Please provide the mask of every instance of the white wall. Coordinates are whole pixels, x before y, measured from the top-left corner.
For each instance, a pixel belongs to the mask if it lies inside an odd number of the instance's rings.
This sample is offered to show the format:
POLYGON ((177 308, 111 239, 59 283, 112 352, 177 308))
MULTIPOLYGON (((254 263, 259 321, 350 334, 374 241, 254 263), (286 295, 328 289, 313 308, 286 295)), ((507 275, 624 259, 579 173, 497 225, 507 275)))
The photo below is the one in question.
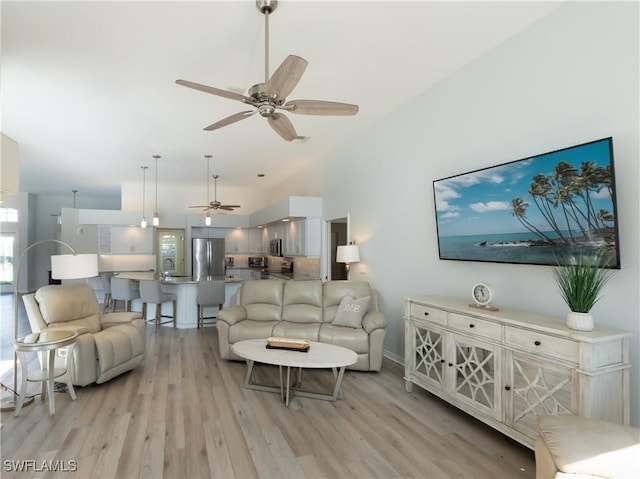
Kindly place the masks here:
POLYGON ((403 296, 415 293, 445 295, 470 299, 471 285, 480 280, 490 283, 497 294, 497 305, 564 317, 567 310, 554 284, 550 267, 466 262, 440 261, 438 255, 432 185, 433 180, 613 135, 614 145, 622 269, 616 273, 594 311, 596 323, 633 331, 632 350, 632 424, 640 424, 638 335, 639 331, 639 164, 639 36, 637 3, 584 2, 566 4, 530 28, 432 88, 374 128, 319 163, 318 170, 302 172, 273 190, 304 195, 301 184, 315 190, 321 182, 320 194, 324 199, 324 219, 351 215, 351 236, 359 242, 362 262, 352 267, 352 279, 367 279, 380 291, 381 307, 390 323, 385 348, 391 356, 404 357, 403 296))

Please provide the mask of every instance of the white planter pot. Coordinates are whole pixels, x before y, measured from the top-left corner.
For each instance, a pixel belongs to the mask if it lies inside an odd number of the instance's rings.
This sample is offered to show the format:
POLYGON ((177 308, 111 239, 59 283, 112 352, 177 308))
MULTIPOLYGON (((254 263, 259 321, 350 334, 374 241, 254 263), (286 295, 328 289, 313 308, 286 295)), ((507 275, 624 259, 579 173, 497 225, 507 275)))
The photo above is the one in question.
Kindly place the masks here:
POLYGON ((567 315, 566 323, 568 328, 575 330, 582 331, 591 331, 594 327, 593 317, 591 313, 583 313, 570 311, 567 315))

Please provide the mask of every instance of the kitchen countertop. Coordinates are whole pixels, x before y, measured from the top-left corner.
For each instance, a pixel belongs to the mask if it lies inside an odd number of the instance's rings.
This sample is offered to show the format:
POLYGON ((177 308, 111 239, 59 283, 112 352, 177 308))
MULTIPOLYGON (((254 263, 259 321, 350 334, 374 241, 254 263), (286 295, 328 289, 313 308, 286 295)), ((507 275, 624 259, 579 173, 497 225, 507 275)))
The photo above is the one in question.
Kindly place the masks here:
MULTIPOLYGON (((141 281, 154 280, 155 279, 155 273, 151 272, 124 272, 113 276, 116 277, 141 281)), ((177 276, 160 279, 160 283, 168 285, 173 284, 197 284, 199 281, 190 276, 177 276)), ((217 276, 215 277, 211 277, 211 280, 215 280, 224 279, 225 283, 239 283, 243 281, 239 276, 217 276)))

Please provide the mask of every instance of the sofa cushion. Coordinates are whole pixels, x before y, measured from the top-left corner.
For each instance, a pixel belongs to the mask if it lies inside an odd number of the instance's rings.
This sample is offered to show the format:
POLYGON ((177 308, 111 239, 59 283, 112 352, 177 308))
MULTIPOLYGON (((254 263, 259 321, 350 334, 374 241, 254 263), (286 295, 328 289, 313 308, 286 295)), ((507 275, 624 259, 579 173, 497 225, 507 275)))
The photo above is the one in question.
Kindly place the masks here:
POLYGON ((70 284, 45 286, 38 289, 35 294, 35 298, 38 303, 44 321, 48 324, 63 322, 86 318, 87 317, 100 314, 100 307, 97 301, 93 288, 87 283, 74 283, 70 284))
POLYGON ((52 323, 48 327, 53 328, 66 329, 76 331, 80 334, 89 333, 96 333, 102 330, 99 313, 88 317, 75 320, 52 323))
POLYGON ((321 323, 298 323, 286 321, 281 321, 274 325, 272 335, 278 337, 284 337, 298 339, 303 339, 311 341, 318 341, 319 331, 321 323))
POLYGON ((370 300, 370 296, 362 297, 364 298, 355 299, 350 296, 345 296, 341 301, 334 318, 332 324, 336 326, 343 326, 353 328, 362 328, 362 320, 367 309, 370 300))
POLYGON ((557 467, 560 472, 571 474, 590 474, 597 477, 620 478, 638 477, 640 470, 638 459, 640 455, 640 429, 608 422, 571 415, 555 415, 551 416, 538 416, 537 422, 541 438, 551 454, 557 467))
POLYGON ((240 302, 246 311, 246 317, 252 320, 263 321, 276 321, 281 319, 283 299, 283 280, 248 280, 243 283, 241 293, 240 302))
POLYGON ((344 347, 353 351, 359 354, 365 354, 369 352, 369 334, 363 329, 348 328, 325 323, 320 327, 319 336, 319 342, 332 344, 344 347))
POLYGON ((282 320, 297 323, 322 323, 322 294, 323 288, 321 280, 309 280, 307 281, 288 281, 284 284, 283 301, 282 320))
MULTIPOLYGON (((339 306, 342 300, 346 295, 356 299, 362 298, 367 296, 371 296, 371 290, 367 281, 345 281, 331 281, 324 284, 323 293, 323 322, 327 323, 331 323, 334 319, 339 306)), ((367 310, 371 310, 372 306, 372 302, 370 301, 367 310)))
POLYGON ((269 321, 263 320, 257 321, 248 319, 239 323, 229 326, 228 338, 230 343, 234 344, 239 341, 250 339, 258 339, 263 338, 265 339, 273 335, 272 332, 277 321, 269 321))

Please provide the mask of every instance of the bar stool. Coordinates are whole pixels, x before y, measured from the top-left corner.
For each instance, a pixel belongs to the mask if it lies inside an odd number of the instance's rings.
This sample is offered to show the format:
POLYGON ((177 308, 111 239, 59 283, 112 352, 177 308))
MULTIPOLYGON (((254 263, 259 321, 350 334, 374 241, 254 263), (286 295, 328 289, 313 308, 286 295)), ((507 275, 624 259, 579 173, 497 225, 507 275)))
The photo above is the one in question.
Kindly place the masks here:
POLYGON ((142 315, 145 322, 154 322, 154 333, 156 333, 159 325, 173 322, 173 327, 176 328, 177 314, 177 295, 172 293, 168 293, 162 290, 160 282, 156 280, 140 281, 140 296, 142 303, 142 315), (162 303, 172 302, 172 316, 162 315, 162 303), (155 314, 153 319, 147 321, 147 303, 155 304, 155 314), (163 318, 173 318, 168 321, 160 321, 163 318))
POLYGON ((125 311, 130 312, 133 299, 134 300, 140 298, 138 283, 138 281, 122 278, 112 277, 111 282, 111 291, 113 303, 113 311, 115 312, 117 304, 117 301, 125 301, 125 311))
POLYGON ((103 313, 107 313, 109 311, 113 311, 114 303, 111 291, 111 279, 113 275, 112 273, 100 273, 104 294, 103 307, 103 313))
MULTIPOLYGON (((205 308, 208 306, 216 306, 220 310, 221 310, 225 301, 225 284, 224 280, 216 280, 214 281, 202 281, 198 283, 196 299, 198 307, 198 320, 197 327, 199 328, 204 326, 206 320, 216 319, 216 316, 205 316, 205 308)), ((208 321, 208 323, 215 323, 215 321, 208 321)))

